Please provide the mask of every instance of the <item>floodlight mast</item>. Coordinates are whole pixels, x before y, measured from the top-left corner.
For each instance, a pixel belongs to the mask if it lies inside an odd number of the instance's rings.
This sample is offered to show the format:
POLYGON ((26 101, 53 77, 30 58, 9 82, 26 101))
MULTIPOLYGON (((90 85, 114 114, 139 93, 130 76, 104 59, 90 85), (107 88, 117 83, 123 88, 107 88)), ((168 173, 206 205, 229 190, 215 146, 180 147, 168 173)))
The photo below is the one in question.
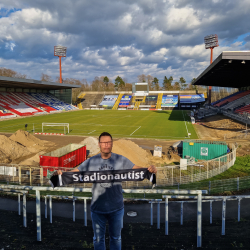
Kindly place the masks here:
MULTIPOLYGON (((211 51, 210 60, 210 64, 212 64, 213 60, 213 50, 214 48, 219 46, 218 39, 218 38, 217 34, 213 34, 215 35, 209 35, 205 37, 204 36, 205 47, 206 49, 210 49, 211 51)), ((209 94, 208 99, 209 97, 209 104, 211 104, 211 98, 212 86, 207 87, 209 88, 209 94)))
POLYGON ((54 46, 54 56, 58 56, 59 58, 59 63, 60 79, 60 83, 62 83, 62 78, 61 63, 61 57, 66 57, 66 55, 67 47, 65 47, 58 45, 60 46, 54 46))

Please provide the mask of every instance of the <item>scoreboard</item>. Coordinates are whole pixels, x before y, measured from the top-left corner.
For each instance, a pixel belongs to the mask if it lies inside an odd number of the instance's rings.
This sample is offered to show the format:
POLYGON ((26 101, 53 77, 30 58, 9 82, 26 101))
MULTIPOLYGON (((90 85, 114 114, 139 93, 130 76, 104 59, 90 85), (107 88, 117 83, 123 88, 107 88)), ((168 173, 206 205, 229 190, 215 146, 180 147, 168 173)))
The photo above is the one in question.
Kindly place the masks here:
POLYGON ((148 95, 149 91, 149 88, 148 83, 144 82, 142 83, 133 83, 132 85, 132 89, 133 95, 144 95, 142 96, 148 95))

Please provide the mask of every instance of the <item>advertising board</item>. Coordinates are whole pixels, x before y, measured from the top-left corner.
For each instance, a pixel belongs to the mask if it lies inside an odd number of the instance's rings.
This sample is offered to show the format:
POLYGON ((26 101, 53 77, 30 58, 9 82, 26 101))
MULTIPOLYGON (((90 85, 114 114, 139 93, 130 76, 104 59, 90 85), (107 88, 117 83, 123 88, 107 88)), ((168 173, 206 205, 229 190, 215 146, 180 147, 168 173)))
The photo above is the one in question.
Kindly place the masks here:
POLYGON ((120 107, 127 107, 129 104, 132 97, 131 95, 123 95, 120 101, 119 106, 120 107))
POLYGON ((161 107, 178 107, 178 95, 163 95, 162 100, 161 107))
POLYGON ((180 95, 180 103, 195 103, 204 102, 205 100, 204 94, 197 94, 195 95, 180 95))

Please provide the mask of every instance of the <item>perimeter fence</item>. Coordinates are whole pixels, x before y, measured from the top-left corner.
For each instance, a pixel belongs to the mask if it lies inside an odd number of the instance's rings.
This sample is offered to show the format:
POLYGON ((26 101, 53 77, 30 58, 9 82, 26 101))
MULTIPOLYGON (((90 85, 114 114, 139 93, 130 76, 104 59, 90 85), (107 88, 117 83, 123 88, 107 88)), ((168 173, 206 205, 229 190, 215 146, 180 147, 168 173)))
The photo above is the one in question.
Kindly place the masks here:
MULTIPOLYGON (((186 166, 174 165, 166 166, 162 167, 157 165, 157 186, 160 187, 176 188, 177 185, 189 185, 184 187, 186 188, 193 187, 193 185, 202 185, 194 183, 205 180, 222 173, 227 170, 234 165, 236 158, 236 148, 235 144, 231 144, 231 152, 223 156, 207 161, 203 161, 195 162, 186 166)), ((36 167, 23 165, 13 164, 0 164, 0 182, 4 182, 10 184, 14 184, 36 186, 45 186, 50 185, 49 180, 45 175, 42 167, 36 167)), ((151 188, 151 183, 147 180, 136 182, 138 181, 129 182, 123 182, 122 185, 123 188, 151 188)), ((80 183, 73 186, 87 188, 93 185, 90 183, 80 183)), ((69 171, 73 169, 68 168, 60 168, 60 169, 64 171, 69 171)), ((50 171, 55 170, 59 168, 49 167, 50 171)), ((204 184, 206 190, 208 190, 209 184, 204 184)), ((240 179, 239 182, 243 182, 240 179)), ((210 186, 214 186, 211 183, 210 186)), ((216 186, 218 184, 213 184, 216 186)))

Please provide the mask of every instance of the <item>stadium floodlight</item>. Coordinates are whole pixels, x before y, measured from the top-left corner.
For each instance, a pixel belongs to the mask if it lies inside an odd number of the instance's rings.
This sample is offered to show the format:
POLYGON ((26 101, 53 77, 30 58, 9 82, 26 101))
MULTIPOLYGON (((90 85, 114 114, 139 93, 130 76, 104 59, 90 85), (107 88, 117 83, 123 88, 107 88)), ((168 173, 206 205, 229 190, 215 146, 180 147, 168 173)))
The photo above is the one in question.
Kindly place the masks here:
MULTIPOLYGON (((212 64, 213 58, 213 50, 214 48, 219 46, 218 39, 218 38, 217 34, 212 34, 214 35, 209 35, 205 37, 204 36, 205 47, 206 49, 210 49, 211 50, 210 63, 211 64, 212 64)), ((208 87, 209 91, 208 91, 209 93, 209 104, 211 104, 211 98, 212 86, 210 86, 208 87)))
POLYGON ((58 45, 60 46, 54 46, 54 56, 58 56, 59 58, 59 62, 60 78, 60 83, 62 83, 62 78, 61 63, 61 57, 66 57, 66 55, 67 47, 65 47, 58 45))
POLYGON ((213 57, 213 50, 214 48, 219 46, 218 40, 218 36, 215 34, 213 35, 211 35, 204 37, 205 47, 207 49, 211 49, 210 65, 212 63, 213 57))

